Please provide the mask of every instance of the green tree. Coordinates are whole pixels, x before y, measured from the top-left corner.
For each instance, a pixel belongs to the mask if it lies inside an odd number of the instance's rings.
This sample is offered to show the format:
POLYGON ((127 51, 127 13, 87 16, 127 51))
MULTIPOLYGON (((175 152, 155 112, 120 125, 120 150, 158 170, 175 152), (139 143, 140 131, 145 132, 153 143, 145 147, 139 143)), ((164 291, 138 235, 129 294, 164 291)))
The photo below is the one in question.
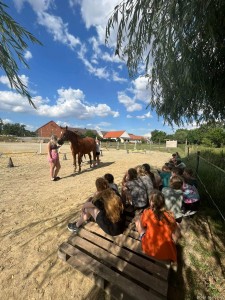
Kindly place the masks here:
POLYGON ((157 130, 155 130, 151 132, 152 136, 151 135, 151 139, 154 143, 158 143, 165 142, 167 136, 165 132, 157 130))
POLYGON ((221 146, 221 145, 225 144, 225 132, 223 128, 215 127, 211 128, 210 128, 205 135, 204 138, 210 141, 212 145, 213 145, 220 148, 221 146))
POLYGON ((189 130, 188 133, 187 138, 188 144, 200 144, 202 139, 202 136, 199 130, 200 129, 191 129, 193 130, 189 130))
POLYGON ((6 74, 9 80, 11 87, 16 89, 17 92, 26 97, 31 105, 35 106, 32 100, 32 98, 26 86, 20 78, 19 73, 19 67, 17 61, 23 64, 25 67, 29 68, 29 67, 24 57, 24 52, 28 47, 26 40, 42 45, 40 41, 37 39, 29 32, 18 24, 11 16, 7 14, 6 9, 9 7, 0 0, 0 29, 1 33, 0 40, 0 66, 6 74))
POLYGON ((183 144, 185 143, 188 135, 188 130, 186 129, 180 129, 176 130, 176 131, 174 135, 174 139, 178 141, 178 143, 183 144))
POLYGON ((92 130, 87 130, 85 134, 86 137, 90 137, 95 138, 96 136, 93 132, 92 130))
POLYGON ((17 123, 13 124, 7 123, 2 125, 2 134, 7 135, 12 135, 20 137, 27 136, 36 136, 35 132, 31 132, 31 131, 25 129, 26 125, 21 124, 17 123))
POLYGON ((225 96, 225 41, 224 37, 225 27, 225 1, 217 0, 202 1, 194 0, 179 1, 167 0, 124 0, 116 6, 113 13, 109 19, 106 29, 106 44, 116 27, 117 41, 115 53, 125 59, 131 77, 137 75, 137 71, 140 64, 145 63, 145 74, 149 79, 152 94, 149 105, 155 109, 159 116, 163 116, 164 120, 170 123, 182 124, 184 120, 191 123, 195 120, 199 122, 217 119, 222 121, 225 117, 225 108, 224 104, 225 96))
POLYGON ((0 119, 0 134, 2 134, 4 124, 1 118, 0 119))

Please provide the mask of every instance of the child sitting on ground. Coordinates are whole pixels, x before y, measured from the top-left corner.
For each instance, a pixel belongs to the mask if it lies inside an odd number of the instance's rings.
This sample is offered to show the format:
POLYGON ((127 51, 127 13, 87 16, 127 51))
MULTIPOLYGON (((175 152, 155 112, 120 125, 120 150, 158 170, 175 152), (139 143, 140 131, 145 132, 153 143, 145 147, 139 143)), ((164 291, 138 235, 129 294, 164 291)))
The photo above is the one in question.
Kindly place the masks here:
POLYGON ((155 175, 152 171, 151 173, 151 168, 149 164, 145 163, 142 166, 145 173, 146 174, 151 178, 153 186, 154 189, 158 189, 160 184, 161 184, 161 178, 158 177, 156 173, 155 175))
POLYGON ((114 183, 114 178, 112 174, 108 173, 107 173, 102 177, 107 180, 108 183, 110 188, 111 188, 117 192, 119 193, 118 187, 117 184, 114 183))
POLYGON ((176 176, 171 177, 169 187, 166 187, 162 189, 162 193, 164 194, 165 198, 165 203, 167 210, 168 210, 172 211, 176 220, 176 222, 181 223, 183 215, 182 211, 183 199, 183 193, 182 188, 183 184, 183 180, 180 176, 174 175, 176 176))
POLYGON ((193 175, 193 170, 190 168, 185 167, 187 168, 184 169, 183 176, 185 183, 190 184, 188 185, 193 185, 197 188, 198 188, 198 184, 197 180, 193 175))
POLYGON ((199 209, 200 203, 200 197, 197 189, 194 185, 190 185, 184 182, 183 187, 182 185, 183 195, 183 204, 182 208, 184 216, 187 216, 195 214, 199 209))
POLYGON ((169 185, 169 183, 171 175, 171 169, 166 165, 165 164, 162 168, 162 170, 159 174, 161 178, 162 184, 162 188, 170 186, 169 185))
POLYGON ((144 210, 141 216, 137 216, 135 221, 136 227, 141 239, 142 249, 147 255, 154 257, 159 260, 171 261, 176 262, 177 258, 176 243, 180 235, 180 231, 174 218, 171 212, 167 211, 165 207, 165 200, 164 196, 161 192, 157 190, 153 190, 150 195, 149 202, 150 208, 144 210))
POLYGON ((137 170, 134 168, 130 168, 125 174, 122 181, 122 195, 123 203, 127 206, 131 206, 133 210, 146 208, 149 204, 148 201, 148 195, 146 191, 146 188, 142 180, 138 177, 137 170))
MULTIPOLYGON (((122 202, 120 198, 110 187, 107 188, 100 191, 93 197, 91 201, 89 200, 85 202, 82 208, 80 218, 77 222, 68 224, 68 229, 73 232, 77 233, 79 229, 84 222, 88 220, 92 217, 102 230, 106 233, 110 235, 115 236, 120 234, 124 231, 125 227, 125 216, 123 213, 123 206, 122 202)), ((104 180, 106 186, 108 186, 108 182, 102 178, 98 178, 96 181, 96 186, 98 191, 98 185, 99 181, 103 182, 104 180)))

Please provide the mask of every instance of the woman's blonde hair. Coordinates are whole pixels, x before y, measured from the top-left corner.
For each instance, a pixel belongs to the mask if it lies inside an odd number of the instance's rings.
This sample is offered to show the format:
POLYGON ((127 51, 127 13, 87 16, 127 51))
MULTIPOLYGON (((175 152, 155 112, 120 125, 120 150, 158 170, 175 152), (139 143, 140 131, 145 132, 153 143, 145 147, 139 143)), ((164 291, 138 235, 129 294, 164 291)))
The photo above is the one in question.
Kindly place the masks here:
POLYGON ((123 212, 123 206, 122 202, 120 198, 112 189, 109 188, 101 192, 101 197, 103 200, 104 206, 106 213, 107 218, 113 223, 115 223, 119 221, 121 217, 121 213, 123 212))
POLYGON ((57 143, 57 136, 56 135, 52 135, 50 139, 52 143, 57 143))

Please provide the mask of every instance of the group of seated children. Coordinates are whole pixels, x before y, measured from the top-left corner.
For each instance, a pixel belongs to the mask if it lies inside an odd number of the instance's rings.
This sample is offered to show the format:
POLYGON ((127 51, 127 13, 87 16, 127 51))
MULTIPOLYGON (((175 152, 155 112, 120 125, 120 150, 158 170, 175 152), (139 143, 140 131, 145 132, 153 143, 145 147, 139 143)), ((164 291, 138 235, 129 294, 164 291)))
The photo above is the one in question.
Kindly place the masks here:
POLYGON ((180 235, 180 225, 184 212, 190 209, 197 210, 198 206, 195 202, 199 202, 199 197, 194 178, 191 170, 186 168, 182 174, 177 174, 181 171, 179 167, 175 167, 170 171, 165 167, 161 171, 169 174, 168 178, 164 181, 162 176, 156 176, 152 173, 148 164, 144 164, 133 168, 128 169, 122 180, 121 195, 119 191, 118 187, 114 182, 114 178, 112 174, 108 173, 101 178, 97 178, 95 183, 96 187, 96 191, 83 205, 80 217, 75 223, 68 223, 68 229, 73 232, 77 232, 84 222, 88 220, 92 217, 94 220, 105 233, 114 236, 121 234, 125 229, 125 209, 131 205, 136 213, 135 222, 138 233, 139 233, 143 252, 159 260, 170 261, 176 262, 177 258, 176 247, 176 243, 180 235), (160 185, 164 185, 163 186, 160 192, 160 185))
POLYGON ((198 186, 196 178, 194 177, 192 169, 175 164, 173 165, 169 164, 165 164, 159 172, 162 182, 160 189, 167 199, 170 200, 166 201, 171 203, 169 209, 173 211, 176 216, 178 207, 180 207, 180 211, 182 215, 188 216, 194 214, 199 209, 200 203, 200 197, 197 188, 198 186), (176 202, 176 209, 173 207, 172 202, 176 202), (179 200, 182 199, 182 202, 179 200), (181 208, 180 206, 181 202, 181 208))

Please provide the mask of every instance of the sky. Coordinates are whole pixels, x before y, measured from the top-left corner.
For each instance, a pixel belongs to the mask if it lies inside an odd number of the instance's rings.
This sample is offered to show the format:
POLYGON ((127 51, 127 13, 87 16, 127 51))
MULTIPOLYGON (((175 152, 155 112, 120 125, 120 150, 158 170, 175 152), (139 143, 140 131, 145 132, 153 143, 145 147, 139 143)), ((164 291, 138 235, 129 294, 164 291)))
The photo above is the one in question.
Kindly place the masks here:
POLYGON ((150 97, 150 91, 147 86, 147 79, 140 74, 134 79, 129 78, 126 64, 119 57, 114 55, 115 49, 115 32, 111 36, 109 45, 105 45, 105 30, 107 22, 115 7, 121 0, 13 0, 4 2, 9 6, 6 11, 17 22, 42 42, 43 46, 29 42, 27 50, 24 54, 30 69, 20 65, 19 75, 30 91, 33 101, 37 108, 36 110, 29 104, 28 100, 20 95, 14 90, 10 88, 9 82, 4 72, 0 69, 0 117, 4 123, 18 123, 26 125, 26 129, 33 131, 52 120, 61 126, 94 129, 102 131, 113 131, 124 130, 135 135, 148 136, 154 130, 161 130, 167 133, 173 133, 173 129, 169 126, 164 125, 163 119, 158 117, 156 113, 147 107, 150 97))

